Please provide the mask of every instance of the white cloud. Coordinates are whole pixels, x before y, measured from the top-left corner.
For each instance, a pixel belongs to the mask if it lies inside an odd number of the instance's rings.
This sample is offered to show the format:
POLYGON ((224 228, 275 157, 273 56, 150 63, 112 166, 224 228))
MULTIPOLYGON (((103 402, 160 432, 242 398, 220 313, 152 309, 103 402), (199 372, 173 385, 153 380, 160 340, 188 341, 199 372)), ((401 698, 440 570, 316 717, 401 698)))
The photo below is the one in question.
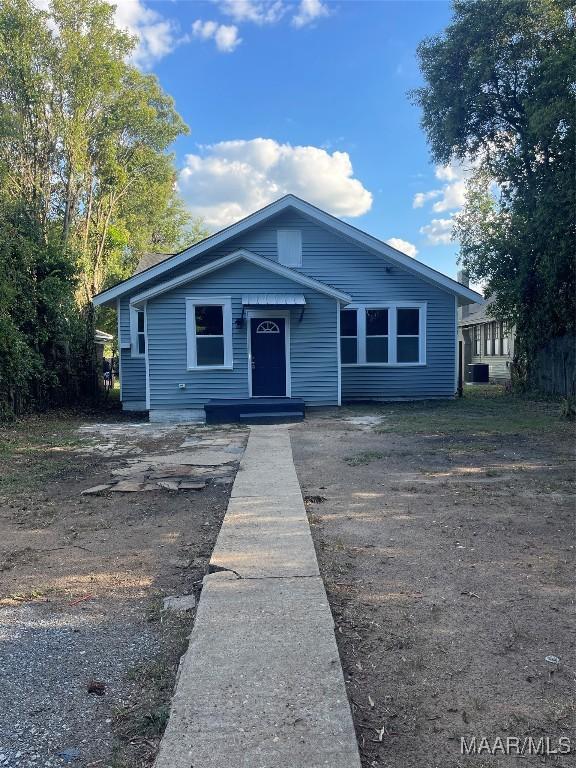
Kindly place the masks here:
POLYGON ((193 35, 204 40, 214 39, 217 49, 222 52, 229 53, 233 51, 242 41, 238 34, 238 28, 234 25, 221 25, 214 21, 207 21, 195 20, 192 26, 193 35))
MULTIPOLYGON (((138 38, 137 46, 130 58, 134 65, 143 70, 148 70, 158 61, 170 53, 180 44, 186 41, 186 37, 180 35, 179 25, 176 21, 166 18, 156 11, 145 6, 141 0, 107 0, 114 8, 114 20, 117 27, 138 38)), ((34 6, 40 10, 50 12, 51 0, 32 0, 34 6)), ((46 25, 57 35, 58 30, 53 20, 49 18, 46 25)))
POLYGON ((154 63, 173 51, 182 40, 178 33, 178 25, 172 20, 166 18, 156 11, 146 7, 140 0, 110 0, 111 4, 116 5, 115 20, 117 26, 138 37, 138 45, 132 57, 133 63, 141 69, 149 69, 154 63))
POLYGON ((435 176, 439 181, 446 182, 441 189, 435 189, 425 192, 417 192, 413 200, 413 208, 421 208, 429 201, 434 199, 438 200, 432 205, 432 210, 438 213, 461 208, 465 203, 466 183, 474 171, 474 166, 472 162, 463 163, 459 161, 454 161, 447 165, 435 167, 435 176))
POLYGON ((292 25, 297 28, 301 28, 317 20, 318 19, 329 15, 329 8, 319 0, 300 0, 298 11, 292 18, 292 25))
POLYGON ((261 26, 275 24, 281 20, 284 16, 294 10, 291 20, 292 27, 301 28, 306 26, 321 18, 330 15, 329 7, 320 0, 299 0, 298 5, 292 0, 215 0, 222 14, 229 16, 237 23, 253 23, 261 26))
POLYGON ((272 139, 257 138, 250 140, 226 141, 204 147, 201 153, 186 155, 184 168, 179 172, 178 185, 181 193, 188 206, 195 215, 203 217, 210 228, 218 229, 242 218, 287 193, 293 193, 338 216, 355 217, 366 213, 372 205, 372 195, 353 174, 349 153, 336 151, 332 153, 315 146, 294 146, 277 142, 272 139))
POLYGON ((433 204, 433 211, 438 213, 450 210, 459 209, 464 205, 466 196, 466 182, 462 179, 444 187, 442 194, 442 198, 433 204))
MULTIPOLYGON (((449 164, 436 166, 435 171, 435 177, 444 185, 439 189, 434 189, 424 192, 417 192, 413 199, 413 208, 422 208, 431 201, 435 201, 431 206, 433 213, 456 212, 465 204, 467 182, 476 167, 474 162, 453 161, 449 164)), ((420 228, 420 233, 426 235, 426 242, 431 245, 443 245, 450 244, 453 224, 452 213, 450 218, 435 218, 428 224, 420 228)))
POLYGON ((428 224, 420 228, 420 233, 426 235, 426 242, 431 245, 447 245, 451 243, 451 238, 453 225, 453 221, 452 217, 447 219, 434 219, 428 224))
POLYGON ((216 0, 221 12, 233 18, 237 23, 250 22, 260 25, 271 24, 278 22, 287 11, 286 6, 282 0, 216 0))
POLYGON ((196 36, 206 40, 214 37, 216 31, 218 27, 217 22, 213 21, 207 21, 195 20, 192 25, 193 34, 196 36))
POLYGON ((415 245, 405 240, 400 238, 392 237, 387 240, 386 243, 405 254, 413 258, 415 258, 418 252, 418 250, 415 245))
POLYGON ((423 207, 426 202, 439 196, 442 194, 442 190, 432 190, 424 193, 419 191, 414 197, 412 207, 415 208, 419 208, 423 207))
POLYGON ((238 28, 234 25, 220 25, 217 30, 215 36, 215 40, 218 50, 225 52, 232 52, 242 41, 238 34, 238 28))

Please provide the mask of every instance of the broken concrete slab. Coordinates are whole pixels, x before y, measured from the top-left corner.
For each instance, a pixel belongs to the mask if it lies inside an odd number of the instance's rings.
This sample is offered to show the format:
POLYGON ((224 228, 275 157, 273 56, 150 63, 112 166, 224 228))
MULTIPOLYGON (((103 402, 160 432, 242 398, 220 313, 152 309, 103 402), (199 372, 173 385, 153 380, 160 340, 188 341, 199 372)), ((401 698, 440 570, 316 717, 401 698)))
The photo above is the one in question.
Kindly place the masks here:
POLYGON ((134 482, 125 480, 127 481, 121 481, 114 485, 111 489, 112 492, 138 492, 144 490, 145 483, 141 482, 134 482))
POLYGON ((191 490, 198 491, 202 490, 206 488, 206 482, 193 482, 184 480, 180 482, 179 486, 179 490, 191 490))
POLYGON ((145 492, 158 490, 158 486, 154 483, 134 482, 126 480, 127 481, 121 481, 114 485, 110 489, 111 492, 145 492))
POLYGON ((132 477, 138 474, 144 474, 152 469, 152 465, 148 464, 132 464, 127 467, 118 468, 111 471, 111 474, 115 476, 125 477, 128 476, 132 477))
POLYGON ((111 484, 102 484, 83 490, 80 495, 97 495, 103 493, 111 488, 111 484))
POLYGON ((200 449, 196 451, 189 451, 173 453, 144 456, 140 458, 140 462, 156 465, 168 464, 173 465, 215 466, 238 461, 240 459, 222 451, 213 451, 200 449))
POLYGON ((175 480, 157 480, 157 485, 162 488, 167 490, 176 491, 179 489, 179 481, 175 480))
POLYGON ((152 470, 148 475, 149 478, 154 480, 159 479, 177 477, 200 477, 204 476, 210 472, 211 468, 198 467, 178 465, 166 465, 152 470))
POLYGON ((194 595, 185 595, 181 596, 168 596, 163 599, 163 611, 172 611, 181 613, 193 610, 196 606, 196 599, 194 595))

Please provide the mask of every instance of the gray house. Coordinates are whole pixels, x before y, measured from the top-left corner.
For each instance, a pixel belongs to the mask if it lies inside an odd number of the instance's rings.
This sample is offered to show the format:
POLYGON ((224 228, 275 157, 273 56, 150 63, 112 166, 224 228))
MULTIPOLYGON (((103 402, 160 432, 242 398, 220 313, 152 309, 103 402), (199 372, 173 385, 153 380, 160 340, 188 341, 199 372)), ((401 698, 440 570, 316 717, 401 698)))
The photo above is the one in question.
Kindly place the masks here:
MULTIPOLYGON (((511 380, 511 369, 514 352, 514 331, 501 321, 494 320, 487 312, 495 297, 490 297, 481 304, 463 305, 459 310, 459 337, 462 345, 463 372, 465 381, 471 381, 469 364, 482 363, 488 365, 490 381, 496 383, 505 383, 511 380)), ((469 284, 466 273, 460 272, 457 279, 465 285, 469 284)))
POLYGON ((315 406, 333 406, 355 401, 453 397, 457 386, 458 306, 482 301, 481 295, 371 236, 290 194, 178 254, 165 258, 94 297, 94 304, 117 307, 120 356, 121 401, 125 410, 149 410, 150 420, 198 418, 233 406, 236 417, 252 417, 278 409, 285 414, 315 406))

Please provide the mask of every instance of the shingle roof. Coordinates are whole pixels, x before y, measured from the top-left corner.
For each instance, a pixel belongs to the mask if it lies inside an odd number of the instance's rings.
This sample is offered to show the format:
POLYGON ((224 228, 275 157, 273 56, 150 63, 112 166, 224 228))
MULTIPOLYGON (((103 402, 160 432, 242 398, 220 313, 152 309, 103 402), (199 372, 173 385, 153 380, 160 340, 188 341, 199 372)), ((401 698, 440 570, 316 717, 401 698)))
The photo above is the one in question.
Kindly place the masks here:
POLYGON ((459 321, 459 326, 464 326, 493 321, 495 319, 488 314, 487 311, 490 305, 494 303, 495 299, 494 294, 490 298, 486 298, 485 304, 472 304, 468 305, 469 313, 459 321))
POLYGON ((147 252, 142 255, 134 271, 134 275, 138 274, 158 264, 174 255, 174 254, 147 252))

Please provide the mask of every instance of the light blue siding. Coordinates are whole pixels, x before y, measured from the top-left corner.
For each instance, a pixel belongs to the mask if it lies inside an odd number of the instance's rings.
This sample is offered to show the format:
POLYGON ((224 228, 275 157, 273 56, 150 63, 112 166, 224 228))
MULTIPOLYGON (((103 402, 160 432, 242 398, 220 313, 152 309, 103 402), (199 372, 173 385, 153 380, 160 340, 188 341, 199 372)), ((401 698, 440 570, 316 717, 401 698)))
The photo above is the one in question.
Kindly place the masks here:
POLYGON ((120 347, 121 387, 123 410, 146 410, 146 377, 145 358, 140 356, 132 356, 131 349, 122 349, 120 344, 130 342, 130 322, 129 299, 125 297, 120 300, 120 312, 119 325, 120 337, 119 341, 120 347))
MULTIPOLYGON (((355 304, 397 302, 425 302, 427 309, 426 346, 426 365, 410 367, 343 366, 342 373, 342 401, 395 398, 453 397, 455 390, 456 339, 455 299, 451 293, 359 246, 353 241, 323 228, 300 213, 287 211, 147 283, 146 288, 191 271, 241 248, 277 262, 277 230, 294 228, 302 232, 302 266, 296 270, 351 295, 355 304)), ((246 327, 233 329, 234 367, 232 371, 186 371, 185 295, 232 296, 234 319, 241 315, 241 294, 261 292, 303 292, 301 285, 245 262, 239 262, 148 302, 148 330, 151 408, 178 409, 184 407, 196 407, 212 397, 246 397, 248 393, 246 327), (186 383, 186 389, 178 390, 179 383, 186 383)), ((338 374, 335 353, 336 329, 336 301, 306 289, 307 306, 302 323, 298 323, 299 309, 291 309, 292 347, 292 396, 302 396, 309 404, 323 405, 337 403, 338 374)), ((146 396, 144 359, 131 357, 129 349, 122 352, 123 402, 143 401, 146 396)), ((122 322, 129 337, 128 300, 123 299, 122 322)))
POLYGON ((338 403, 337 326, 337 302, 289 280, 252 264, 241 261, 150 300, 147 305, 147 322, 151 409, 177 409, 199 407, 211 398, 248 397, 248 362, 247 343, 248 323, 239 328, 233 323, 233 370, 187 370, 186 323, 186 296, 231 297, 233 322, 242 315, 242 295, 252 292, 305 293, 306 305, 303 320, 299 321, 301 307, 290 308, 290 352, 292 396, 303 398, 308 405, 333 405, 338 403), (179 384, 186 384, 186 389, 179 389, 179 384))
POLYGON ((300 214, 285 213, 268 222, 256 232, 245 234, 229 245, 231 251, 242 247, 276 260, 276 229, 298 228, 302 231, 303 249, 303 263, 299 271, 350 294, 354 304, 402 301, 427 302, 426 365, 409 367, 342 366, 342 400, 349 400, 399 398, 452 397, 455 391, 455 375, 456 341, 454 296, 445 291, 361 248, 357 244, 323 229, 300 214))
POLYGON ((298 228, 302 231, 303 249, 303 263, 299 271, 350 294, 354 304, 402 301, 427 302, 426 365, 409 367, 342 366, 342 401, 353 400, 399 398, 451 397, 455 394, 456 324, 454 296, 445 291, 361 248, 357 244, 320 227, 300 214, 284 213, 269 222, 256 233, 246 234, 235 242, 234 246, 246 248, 269 258, 276 259, 276 229, 298 228))

